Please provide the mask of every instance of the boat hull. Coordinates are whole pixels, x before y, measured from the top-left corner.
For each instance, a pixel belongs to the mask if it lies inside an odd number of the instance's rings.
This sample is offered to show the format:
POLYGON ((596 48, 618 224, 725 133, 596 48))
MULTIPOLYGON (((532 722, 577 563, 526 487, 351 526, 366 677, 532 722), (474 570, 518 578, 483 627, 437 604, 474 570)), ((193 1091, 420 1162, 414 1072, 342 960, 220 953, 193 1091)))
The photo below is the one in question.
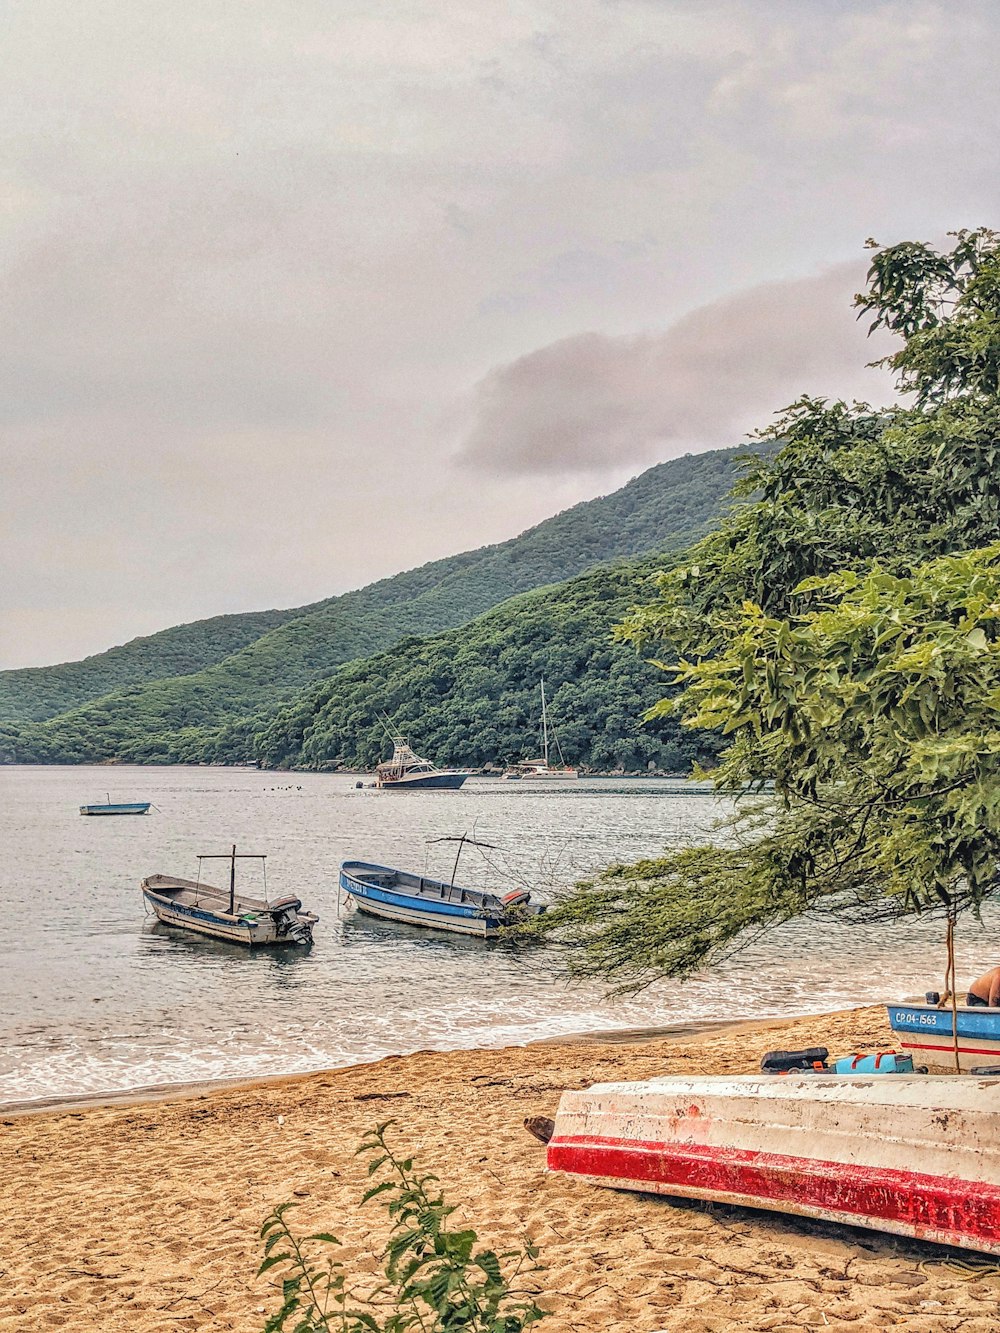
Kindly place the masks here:
MULTIPOLYGON (((898 1035, 900 1047, 912 1053, 916 1062, 930 1066, 954 1069, 953 1017, 950 1006, 940 1009, 935 1006, 898 1004, 887 1006, 890 1027, 898 1035)), ((959 1063, 963 1070, 1000 1064, 1000 1009, 962 1006, 957 1008, 959 1063)))
POLYGON ((374 917, 484 938, 495 936, 504 924, 503 913, 498 900, 489 895, 495 907, 483 901, 487 896, 478 891, 406 874, 371 863, 346 862, 340 870, 340 886, 360 911, 374 917))
POLYGON ((432 773, 392 779, 378 778, 375 785, 379 790, 405 790, 440 789, 455 790, 461 788, 469 775, 466 773, 441 771, 432 773))
POLYGON ((162 924, 187 931, 251 947, 272 943, 273 939, 262 938, 249 924, 233 923, 220 920, 216 914, 180 905, 167 903, 144 890, 144 899, 151 911, 162 924))
MULTIPOLYGON (((312 927, 318 919, 313 913, 293 912, 294 922, 286 922, 281 928, 268 904, 261 900, 237 901, 235 914, 228 913, 228 894, 214 887, 163 876, 152 876, 141 885, 144 902, 160 923, 167 926, 249 947, 304 946, 312 943, 312 927)), ((277 904, 272 911, 281 915, 277 904)))
POLYGON ((127 803, 80 806, 80 814, 87 816, 135 815, 142 815, 147 814, 151 806, 151 802, 144 802, 140 803, 127 803))
POLYGON ((764 1078, 659 1079, 642 1084, 599 1085, 586 1091, 563 1093, 548 1150, 548 1167, 604 1186, 742 1205, 835 1221, 1000 1255, 1000 1080, 805 1075, 764 1078))
POLYGON ((351 894, 357 910, 367 915, 385 920, 420 926, 483 938, 495 936, 498 932, 498 927, 488 922, 447 917, 442 914, 433 914, 417 909, 411 909, 397 903, 381 903, 362 896, 351 894))

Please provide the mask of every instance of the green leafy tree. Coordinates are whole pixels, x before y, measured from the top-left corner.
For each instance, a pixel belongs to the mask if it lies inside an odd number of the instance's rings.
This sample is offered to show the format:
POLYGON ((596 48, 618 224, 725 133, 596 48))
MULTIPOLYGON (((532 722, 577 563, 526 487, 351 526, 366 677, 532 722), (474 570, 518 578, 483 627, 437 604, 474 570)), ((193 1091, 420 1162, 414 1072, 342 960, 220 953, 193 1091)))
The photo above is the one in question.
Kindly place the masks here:
POLYGON ((680 714, 687 726, 720 729, 730 741, 716 776, 720 789, 736 797, 773 782, 774 800, 741 802, 711 842, 630 867, 613 867, 595 883, 581 885, 535 926, 576 945, 573 967, 628 989, 716 962, 778 922, 812 908, 866 921, 913 911, 975 909, 996 886, 1000 852, 1000 692, 996 621, 1000 606, 1000 473, 996 467, 1000 425, 996 372, 1000 347, 1000 244, 993 232, 960 232, 950 253, 908 243, 876 251, 859 307, 905 340, 889 360, 915 404, 885 411, 802 399, 773 428, 786 442, 778 454, 754 465, 745 484, 743 506, 660 583, 660 600, 627 618, 620 635, 647 653, 667 646, 678 656, 670 671, 681 693, 656 705, 650 715, 680 714))

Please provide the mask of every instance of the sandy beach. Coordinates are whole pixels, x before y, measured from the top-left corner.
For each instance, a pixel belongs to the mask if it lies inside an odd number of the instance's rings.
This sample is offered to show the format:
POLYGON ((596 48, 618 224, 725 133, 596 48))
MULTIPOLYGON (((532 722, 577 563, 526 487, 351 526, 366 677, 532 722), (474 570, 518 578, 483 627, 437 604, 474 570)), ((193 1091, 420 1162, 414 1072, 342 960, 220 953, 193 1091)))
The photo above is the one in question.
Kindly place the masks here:
POLYGON ((260 1222, 276 1203, 293 1199, 302 1229, 334 1231, 344 1243, 342 1258, 360 1275, 373 1272, 386 1234, 384 1215, 375 1204, 359 1207, 366 1167, 353 1153, 365 1130, 394 1116, 394 1142, 441 1178, 450 1200, 462 1205, 461 1220, 501 1250, 530 1236, 542 1250, 541 1304, 552 1314, 539 1326, 550 1333, 757 1330, 896 1328, 985 1332, 996 1328, 1000 1277, 979 1257, 863 1231, 764 1213, 606 1191, 546 1173, 543 1149, 521 1127, 525 1114, 553 1114, 562 1088, 662 1074, 751 1072, 764 1049, 822 1043, 837 1051, 892 1046, 882 1009, 866 1010, 646 1041, 593 1041, 447 1053, 422 1053, 338 1071, 122 1103, 3 1115, 1 1145, 3 1182, 0 1330, 10 1333, 57 1329, 150 1333, 190 1329, 257 1333, 277 1301, 274 1274, 257 1279, 260 1222))

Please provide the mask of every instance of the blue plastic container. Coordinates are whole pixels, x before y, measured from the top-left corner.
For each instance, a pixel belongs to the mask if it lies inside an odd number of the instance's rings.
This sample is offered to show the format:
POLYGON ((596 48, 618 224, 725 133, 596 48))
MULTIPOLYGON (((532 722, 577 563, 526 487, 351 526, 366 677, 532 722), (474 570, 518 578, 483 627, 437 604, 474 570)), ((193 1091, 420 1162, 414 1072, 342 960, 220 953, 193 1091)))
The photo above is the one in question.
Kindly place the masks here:
POLYGON ((913 1073, 914 1069, 912 1055, 898 1053, 894 1051, 885 1051, 871 1054, 856 1054, 839 1058, 829 1063, 829 1071, 841 1074, 856 1073, 860 1074, 883 1073, 913 1073))

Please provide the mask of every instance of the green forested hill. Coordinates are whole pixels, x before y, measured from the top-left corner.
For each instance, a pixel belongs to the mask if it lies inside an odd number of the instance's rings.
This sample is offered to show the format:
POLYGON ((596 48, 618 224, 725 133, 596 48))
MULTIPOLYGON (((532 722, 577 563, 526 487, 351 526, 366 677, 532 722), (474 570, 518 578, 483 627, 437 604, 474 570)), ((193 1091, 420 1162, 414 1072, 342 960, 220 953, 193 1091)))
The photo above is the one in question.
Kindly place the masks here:
POLYGON ((713 734, 682 732, 673 717, 642 725, 642 712, 664 694, 663 674, 638 657, 632 648, 612 641, 612 627, 634 603, 650 596, 652 578, 664 561, 649 558, 598 569, 556 586, 519 595, 464 626, 426 639, 402 641, 394 650, 345 667, 320 685, 310 688, 280 710, 247 744, 247 751, 268 765, 372 767, 389 749, 380 718, 384 715, 422 754, 443 764, 481 765, 508 762, 539 752, 540 679, 547 681, 550 716, 566 761, 603 770, 657 768, 686 772, 694 759, 711 760, 719 745, 713 734))
POLYGON ((132 686, 163 677, 192 674, 228 657, 287 620, 300 616, 306 608, 295 610, 275 610, 219 616, 179 626, 134 640, 83 660, 53 666, 15 669, 0 672, 0 721, 13 722, 40 720, 51 717, 124 686, 132 686))
MULTIPOLYGON (((298 612, 234 653, 193 673, 149 681, 141 675, 102 697, 89 699, 41 723, 0 727, 0 747, 7 761, 92 762, 108 758, 157 762, 195 760, 204 754, 209 732, 273 710, 303 686, 327 676, 342 664, 377 653, 408 635, 425 635, 463 624, 514 594, 570 577, 606 560, 648 552, 681 550, 711 527, 723 510, 744 450, 734 449, 684 457, 655 466, 612 495, 581 503, 507 542, 432 563, 298 612)), ((31 682, 37 696, 44 687, 42 668, 31 682)), ((0 714, 5 723, 25 715, 23 711, 0 714)), ((70 673, 73 665, 51 670, 70 673)))

